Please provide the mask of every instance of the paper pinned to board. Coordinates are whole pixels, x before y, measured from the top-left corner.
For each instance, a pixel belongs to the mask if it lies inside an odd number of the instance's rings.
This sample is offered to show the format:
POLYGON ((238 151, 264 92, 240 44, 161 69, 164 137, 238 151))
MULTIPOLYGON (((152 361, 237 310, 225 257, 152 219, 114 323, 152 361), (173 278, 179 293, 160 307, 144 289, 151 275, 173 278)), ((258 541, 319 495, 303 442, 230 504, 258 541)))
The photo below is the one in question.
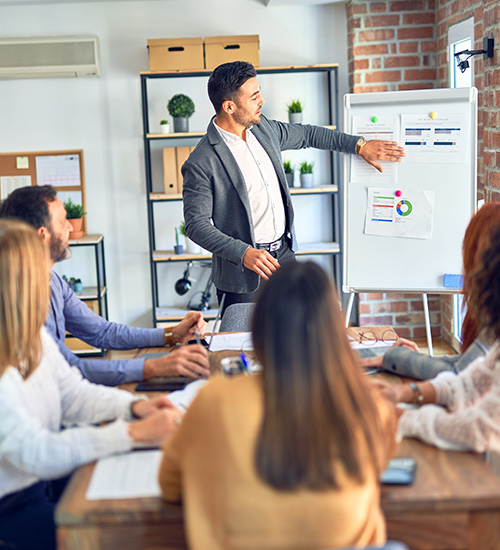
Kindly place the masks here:
POLYGON ((102 458, 96 464, 86 495, 87 500, 119 499, 157 497, 161 495, 161 491, 158 481, 158 473, 162 454, 162 450, 144 450, 142 451, 134 451, 118 455, 102 458))

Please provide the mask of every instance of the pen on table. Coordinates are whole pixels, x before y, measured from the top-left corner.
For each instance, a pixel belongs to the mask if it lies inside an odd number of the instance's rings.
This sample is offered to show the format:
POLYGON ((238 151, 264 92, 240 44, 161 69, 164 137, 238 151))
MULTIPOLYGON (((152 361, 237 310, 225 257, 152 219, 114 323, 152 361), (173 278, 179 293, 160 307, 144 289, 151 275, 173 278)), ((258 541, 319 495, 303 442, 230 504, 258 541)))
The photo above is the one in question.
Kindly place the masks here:
POLYGON ((245 353, 241 352, 240 354, 240 358, 243 366, 243 371, 248 374, 250 374, 249 364, 247 356, 246 357, 245 353))
POLYGON ((198 329, 194 329, 196 330, 194 332, 197 344, 200 344, 201 346, 201 342, 200 335, 198 329))

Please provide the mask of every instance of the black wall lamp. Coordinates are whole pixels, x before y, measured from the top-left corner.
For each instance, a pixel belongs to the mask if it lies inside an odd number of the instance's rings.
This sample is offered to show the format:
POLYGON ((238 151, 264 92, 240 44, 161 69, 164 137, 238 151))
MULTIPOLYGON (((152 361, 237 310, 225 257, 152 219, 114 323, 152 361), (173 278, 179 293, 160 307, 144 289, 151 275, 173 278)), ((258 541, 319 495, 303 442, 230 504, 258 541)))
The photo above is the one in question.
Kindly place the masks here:
POLYGON ((454 54, 456 59, 458 68, 460 69, 463 74, 470 65, 468 59, 475 55, 483 54, 483 59, 493 58, 494 54, 494 38, 483 38, 483 50, 465 50, 458 52, 454 54))

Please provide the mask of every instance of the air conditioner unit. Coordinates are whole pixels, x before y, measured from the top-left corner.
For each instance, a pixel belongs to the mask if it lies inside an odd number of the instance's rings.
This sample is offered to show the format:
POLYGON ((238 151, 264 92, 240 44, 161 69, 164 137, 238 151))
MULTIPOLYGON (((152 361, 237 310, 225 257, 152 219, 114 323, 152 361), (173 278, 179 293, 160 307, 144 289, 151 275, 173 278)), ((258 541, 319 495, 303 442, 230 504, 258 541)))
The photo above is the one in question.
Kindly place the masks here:
POLYGON ((98 38, 94 36, 68 36, 64 37, 51 37, 0 39, 0 79, 45 78, 77 77, 84 76, 98 76, 100 72, 98 45, 98 38))

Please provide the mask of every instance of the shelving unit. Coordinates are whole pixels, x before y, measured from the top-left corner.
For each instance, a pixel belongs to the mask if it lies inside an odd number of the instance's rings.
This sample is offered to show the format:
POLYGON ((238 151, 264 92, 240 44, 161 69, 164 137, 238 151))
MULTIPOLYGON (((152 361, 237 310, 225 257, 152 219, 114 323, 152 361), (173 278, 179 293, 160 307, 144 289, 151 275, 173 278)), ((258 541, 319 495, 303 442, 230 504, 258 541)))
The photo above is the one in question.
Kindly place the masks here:
MULTIPOLYGON (((71 240, 69 242, 70 247, 94 247, 94 258, 96 274, 96 286, 83 287, 82 291, 75 294, 88 305, 94 312, 108 320, 107 288, 105 264, 104 245, 104 237, 100 234, 94 234, 92 235, 85 235, 79 239, 71 240)), ((68 333, 67 332, 65 343, 77 356, 105 356, 106 349, 101 349, 90 346, 84 342, 68 333)))
MULTIPOLYGON (((158 250, 156 246, 155 225, 155 205, 163 202, 182 201, 182 195, 153 192, 153 172, 151 162, 151 144, 161 139, 167 148, 170 142, 172 147, 181 140, 199 139, 204 136, 205 132, 172 133, 168 134, 150 133, 148 94, 148 81, 155 79, 196 78, 208 79, 212 71, 208 70, 198 70, 196 71, 150 72, 140 72, 145 164, 145 174, 147 201, 149 244, 149 253, 152 293, 153 324, 157 326, 182 319, 187 311, 177 307, 161 307, 159 303, 158 286, 158 266, 163 263, 177 263, 192 260, 210 260, 211 254, 189 254, 175 255, 173 250, 158 250)), ((311 188, 290 188, 291 195, 295 197, 315 195, 323 195, 332 202, 332 242, 302 244, 297 256, 315 255, 327 255, 333 257, 333 270, 337 281, 340 282, 341 268, 340 204, 341 200, 338 184, 340 180, 340 170, 339 153, 330 151, 329 183, 311 188)), ((262 67, 256 68, 258 75, 277 75, 303 73, 320 73, 324 75, 328 105, 325 127, 336 129, 339 118, 338 83, 338 64, 323 64, 313 65, 278 67, 262 67)), ((204 318, 215 319, 217 310, 204 311, 204 318)))

